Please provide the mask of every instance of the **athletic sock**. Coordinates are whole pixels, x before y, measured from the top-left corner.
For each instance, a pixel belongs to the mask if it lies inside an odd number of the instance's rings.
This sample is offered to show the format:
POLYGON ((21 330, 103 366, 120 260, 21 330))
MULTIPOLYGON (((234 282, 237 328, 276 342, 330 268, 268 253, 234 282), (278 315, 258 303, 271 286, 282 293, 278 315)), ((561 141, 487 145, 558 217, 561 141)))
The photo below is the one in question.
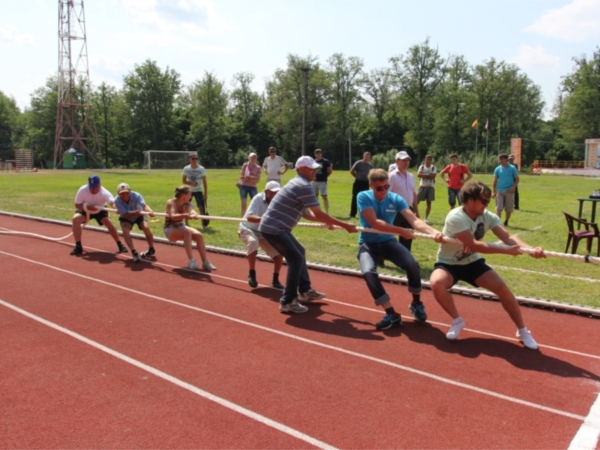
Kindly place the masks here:
POLYGON ((420 299, 420 295, 413 295, 413 298, 412 303, 416 305, 418 305, 422 303, 420 299))
POLYGON ((279 282, 279 273, 274 272, 273 275, 272 283, 273 282, 279 282))
POLYGON ((393 307, 389 307, 391 308, 386 308, 385 311, 388 315, 396 314, 396 313, 393 307))
POLYGON ((249 276, 255 278, 256 278, 256 271, 254 270, 249 270, 249 276))
POLYGON ((75 244, 75 247, 80 248, 82 247, 81 241, 77 241, 75 244))

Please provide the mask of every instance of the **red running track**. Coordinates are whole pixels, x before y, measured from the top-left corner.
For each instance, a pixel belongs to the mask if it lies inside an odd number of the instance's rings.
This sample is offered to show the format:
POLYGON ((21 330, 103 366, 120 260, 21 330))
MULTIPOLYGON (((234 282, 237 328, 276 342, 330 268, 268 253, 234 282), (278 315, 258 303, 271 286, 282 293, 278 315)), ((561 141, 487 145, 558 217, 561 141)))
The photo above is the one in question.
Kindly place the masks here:
MULTIPOLYGON (((0 234, 0 339, 0 448, 307 448, 318 447, 361 448, 566 448, 583 443, 598 449, 600 365, 598 320, 525 308, 525 319, 541 347, 539 352, 529 351, 514 339, 515 328, 498 303, 457 297, 457 303, 468 324, 457 343, 445 340, 449 319, 427 290, 422 294, 430 320, 426 325, 415 324, 407 315, 401 330, 376 331, 373 324, 381 318, 361 278, 311 271, 314 288, 328 292, 328 298, 310 305, 308 314, 288 315, 278 313, 279 292, 265 285, 253 290, 246 284, 247 264, 243 258, 211 253, 210 259, 219 269, 211 274, 186 270, 184 249, 159 243, 155 262, 134 264, 128 255, 116 255, 114 242, 104 233, 84 231, 83 243, 86 253, 80 257, 68 256, 73 245, 0 234)), ((0 227, 58 237, 68 233, 65 226, 0 216, 0 227)), ((388 285, 396 308, 404 311, 410 299, 404 286, 388 285)), ((259 281, 270 281, 272 264, 258 262, 259 281)), ((144 241, 135 241, 139 250, 145 250, 144 241)))

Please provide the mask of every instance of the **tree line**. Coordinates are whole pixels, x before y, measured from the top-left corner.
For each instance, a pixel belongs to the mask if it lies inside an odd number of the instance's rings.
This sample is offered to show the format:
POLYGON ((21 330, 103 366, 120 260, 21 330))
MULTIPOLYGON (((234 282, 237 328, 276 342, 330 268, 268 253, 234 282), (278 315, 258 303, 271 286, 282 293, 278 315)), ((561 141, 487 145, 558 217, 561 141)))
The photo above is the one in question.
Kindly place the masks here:
MULTIPOLYGON (((590 57, 575 57, 572 72, 562 78, 551 120, 543 120, 544 103, 540 88, 515 65, 492 58, 474 66, 461 55, 444 56, 427 40, 409 48, 405 53, 389 58, 389 66, 366 72, 362 58, 335 53, 322 64, 316 56, 287 55, 287 66, 276 70, 260 93, 252 89, 254 75, 244 72, 236 73, 228 85, 211 71, 189 85, 184 85, 178 72, 171 68, 161 69, 156 61, 146 60, 124 76, 121 89, 103 83, 93 88, 90 96, 100 147, 98 157, 106 167, 141 167, 144 150, 186 150, 199 152, 203 166, 212 167, 239 165, 251 150, 263 155, 274 145, 286 159, 293 161, 301 154, 303 102, 306 96, 306 150, 309 155, 318 147, 338 167, 347 167, 365 151, 383 155, 393 149, 406 149, 417 163, 428 153, 443 159, 452 153, 460 154, 461 160, 482 168, 486 143, 489 147, 488 161, 494 168, 498 151, 509 151, 511 137, 523 137, 522 157, 524 166, 537 159, 582 160, 585 138, 600 137, 600 49, 590 57)), ((31 94, 31 105, 21 112, 14 100, 0 91, 0 159, 9 159, 13 148, 33 148, 36 164, 41 166, 53 159, 57 103, 57 77, 53 77, 31 94)))

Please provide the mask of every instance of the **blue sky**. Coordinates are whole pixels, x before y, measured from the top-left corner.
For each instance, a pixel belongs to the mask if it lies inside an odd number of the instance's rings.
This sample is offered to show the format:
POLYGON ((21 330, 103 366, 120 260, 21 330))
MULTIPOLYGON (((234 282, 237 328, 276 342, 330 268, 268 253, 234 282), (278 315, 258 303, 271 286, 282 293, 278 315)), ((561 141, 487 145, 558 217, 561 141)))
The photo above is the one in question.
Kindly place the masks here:
MULTIPOLYGON (((323 65, 334 52, 361 58, 367 71, 388 66, 390 57, 404 54, 409 47, 430 38, 430 44, 438 47, 442 55, 464 55, 468 62, 474 65, 493 58, 517 64, 542 89, 548 115, 554 101, 561 77, 573 70, 572 56, 591 55, 600 41, 600 0, 342 0, 84 0, 91 81, 96 85, 103 81, 120 88, 123 76, 148 58, 156 61, 162 69, 168 66, 180 72, 184 84, 190 84, 211 70, 231 88, 232 75, 238 72, 249 72, 255 75, 254 88, 259 90, 278 67, 284 67, 288 53, 317 56, 323 65)), ((0 0, 0 54, 2 58, 0 90, 16 99, 21 108, 29 105, 30 94, 58 70, 58 0, 0 0)))

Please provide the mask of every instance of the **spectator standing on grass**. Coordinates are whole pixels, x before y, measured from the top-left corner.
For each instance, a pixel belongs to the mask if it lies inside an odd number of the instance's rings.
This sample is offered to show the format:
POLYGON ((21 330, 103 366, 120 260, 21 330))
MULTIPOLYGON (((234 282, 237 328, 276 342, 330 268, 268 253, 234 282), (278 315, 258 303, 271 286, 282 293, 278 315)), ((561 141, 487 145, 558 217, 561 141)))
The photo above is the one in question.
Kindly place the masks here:
MULTIPOLYGON (((514 208, 515 210, 519 210, 519 195, 518 186, 519 185, 515 186, 514 199, 514 208)), ((514 166, 517 170, 518 172, 518 167, 516 163, 515 162, 515 156, 511 154, 511 155, 508 156, 508 161, 510 165, 514 166)))
POLYGON ((355 179, 353 184, 351 206, 349 218, 356 218, 357 210, 357 197, 358 193, 369 189, 368 172, 374 168, 370 162, 371 158, 371 154, 369 152, 365 152, 362 159, 355 162, 350 171, 350 173, 355 179))
POLYGON ((371 190, 359 193, 358 198, 358 207, 360 214, 360 227, 376 229, 382 233, 361 232, 359 238, 359 245, 358 258, 362 275, 377 306, 381 306, 386 313, 383 319, 376 324, 376 328, 381 330, 401 326, 401 317, 394 309, 390 301, 390 297, 385 290, 379 278, 376 268, 377 264, 386 259, 407 272, 408 290, 412 295, 413 299, 408 308, 415 319, 420 322, 426 322, 427 316, 420 295, 422 289, 420 268, 418 263, 407 248, 396 241, 393 235, 383 233, 392 233, 400 235, 406 240, 410 240, 414 238, 412 227, 426 234, 434 235, 437 242, 441 242, 442 234, 428 225, 413 214, 405 200, 400 196, 390 191, 390 184, 388 180, 388 174, 382 169, 373 169, 369 174, 369 181, 371 190), (403 216, 411 229, 394 225, 399 214, 403 216))
POLYGON ((119 238, 117 230, 111 221, 108 212, 102 209, 108 204, 115 209, 114 198, 110 192, 103 187, 99 176, 95 175, 91 175, 88 179, 88 184, 81 186, 76 195, 75 200, 75 213, 72 219, 72 229, 75 242, 75 246, 69 255, 78 255, 84 253, 81 242, 82 230, 82 225, 86 223, 88 214, 90 219, 96 220, 98 224, 107 228, 111 236, 118 246, 118 253, 128 253, 127 249, 122 243, 119 238))
POLYGON ((131 232, 133 225, 137 225, 140 230, 144 233, 149 249, 141 254, 141 258, 152 257, 155 253, 153 235, 149 228, 146 216, 143 212, 147 213, 154 218, 154 213, 150 207, 146 204, 142 196, 138 193, 131 190, 130 186, 126 183, 120 183, 117 187, 117 197, 114 202, 116 208, 119 213, 119 220, 125 241, 131 251, 134 262, 140 262, 140 257, 134 246, 131 236, 131 232))
MULTIPOLYGON (((517 336, 527 348, 535 350, 539 347, 525 325, 520 307, 514 295, 499 275, 486 264, 480 253, 489 254, 506 254, 515 256, 521 254, 520 247, 532 248, 515 236, 508 233, 502 226, 500 218, 486 209, 491 199, 491 189, 477 180, 464 185, 460 193, 461 207, 451 211, 446 217, 443 233, 445 237, 457 239, 461 243, 442 243, 439 248, 436 263, 430 278, 431 288, 437 301, 454 320, 446 336, 450 340, 456 340, 465 325, 465 321, 459 314, 449 289, 460 280, 467 282, 474 286, 486 289, 497 295, 503 307, 517 327, 517 336), (482 241, 485 234, 489 229, 508 247, 500 248, 482 241)), ((545 257, 542 248, 537 247, 532 256, 536 258, 545 257)))
POLYGON ((504 226, 508 226, 511 215, 514 209, 514 193, 519 181, 518 171, 515 166, 508 163, 508 155, 503 153, 498 158, 500 165, 495 168, 494 173, 494 177, 492 191, 492 197, 496 199, 496 214, 502 220, 502 211, 506 212, 504 226))
POLYGON ((241 186, 240 184, 241 214, 242 218, 245 215, 247 206, 247 197, 249 196, 251 200, 257 195, 257 183, 259 182, 261 174, 261 167, 256 163, 257 159, 257 154, 253 152, 249 154, 249 160, 242 165, 240 176, 241 186))
POLYGON ((260 246, 274 262, 274 269, 272 281, 272 286, 278 289, 284 289, 279 280, 279 274, 282 266, 283 258, 265 239, 259 231, 258 226, 270 203, 280 189, 280 184, 274 181, 270 181, 266 184, 264 192, 256 195, 252 200, 243 218, 249 222, 241 222, 238 229, 238 234, 246 246, 249 267, 248 284, 253 288, 258 286, 255 269, 258 247, 260 246))
POLYGON ((418 193, 417 194, 417 198, 418 202, 424 201, 426 202, 426 206, 424 222, 429 223, 428 217, 429 217, 431 210, 431 204, 435 199, 435 180, 437 173, 436 167, 432 163, 433 159, 432 155, 427 154, 425 158, 425 163, 421 165, 418 169, 417 175, 420 180, 418 193))
POLYGON ((262 166, 267 178, 267 182, 271 181, 275 181, 281 184, 281 177, 288 169, 287 163, 281 156, 277 155, 277 149, 274 147, 269 147, 269 156, 265 158, 262 166))
POLYGON ((317 170, 315 179, 312 183, 317 199, 321 195, 323 199, 325 212, 329 214, 328 190, 327 181, 333 170, 333 164, 327 159, 322 157, 322 149, 316 149, 314 152, 315 156, 315 160, 321 167, 317 170))
MULTIPOLYGON (((389 178, 390 192, 400 195, 405 201, 410 209, 418 219, 419 216, 418 207, 418 198, 415 186, 415 178, 408 170, 411 158, 406 151, 401 151, 396 154, 396 169, 389 174, 389 178)), ((393 225, 400 227, 411 229, 412 225, 403 214, 396 214, 393 225)), ((399 235, 398 240, 410 253, 412 244, 412 239, 407 239, 403 236, 399 235)))
POLYGON ((473 176, 468 167, 464 164, 458 162, 458 157, 455 153, 450 156, 450 164, 445 167, 440 173, 440 177, 448 184, 448 200, 451 210, 455 207, 457 199, 460 206, 459 193, 463 185, 470 180, 473 176))
POLYGON ((205 168, 198 163, 198 155, 195 153, 191 153, 188 158, 190 164, 184 167, 182 174, 182 183, 190 187, 191 189, 191 195, 195 200, 201 215, 205 215, 205 203, 208 199, 208 191, 206 173, 205 168))
POLYGON ((183 241, 184 246, 188 259, 188 268, 195 270, 199 270, 196 260, 193 256, 192 245, 192 241, 196 242, 196 247, 201 258, 202 262, 202 270, 209 271, 216 270, 215 266, 211 264, 207 257, 203 236, 201 232, 191 227, 185 225, 185 221, 198 218, 197 213, 193 210, 193 206, 191 202, 192 194, 190 186, 183 185, 175 188, 175 197, 167 201, 165 206, 166 214, 165 221, 163 227, 166 238, 171 242, 183 241))
POLYGON ((260 222, 259 231, 271 246, 286 259, 288 266, 286 282, 283 294, 280 300, 280 312, 303 313, 308 311, 307 307, 298 303, 300 301, 309 301, 324 298, 326 294, 318 292, 312 288, 306 264, 305 249, 291 233, 292 228, 296 226, 301 217, 331 225, 336 225, 345 229, 349 232, 356 232, 356 226, 336 219, 325 213, 321 210, 313 189, 310 183, 315 179, 316 171, 320 166, 309 156, 301 156, 296 163, 297 176, 290 180, 279 192, 270 203, 266 212, 260 222))

